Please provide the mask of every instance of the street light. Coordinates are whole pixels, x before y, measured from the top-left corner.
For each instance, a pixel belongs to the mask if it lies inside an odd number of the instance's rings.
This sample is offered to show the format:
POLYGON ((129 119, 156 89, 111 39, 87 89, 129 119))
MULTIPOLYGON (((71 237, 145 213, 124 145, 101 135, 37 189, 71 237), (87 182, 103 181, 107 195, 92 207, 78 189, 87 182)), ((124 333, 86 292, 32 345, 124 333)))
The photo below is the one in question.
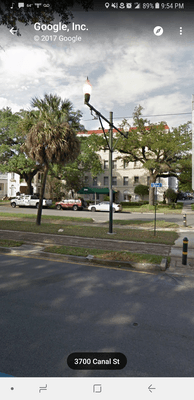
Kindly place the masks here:
POLYGON ((99 119, 109 150, 109 196, 110 200, 109 217, 109 233, 112 234, 113 232, 112 226, 113 224, 112 207, 113 201, 112 180, 112 154, 114 150, 113 143, 112 145, 113 133, 113 128, 123 136, 127 139, 127 135, 122 132, 117 128, 113 125, 113 114, 114 113, 110 112, 110 120, 108 120, 97 110, 89 103, 90 97, 92 90, 92 86, 88 78, 87 76, 87 79, 83 87, 84 97, 84 102, 90 109, 93 116, 92 112, 94 112, 99 119), (108 141, 104 128, 102 124, 102 119, 108 123, 110 128, 109 131, 109 141, 108 141))
POLYGON ((90 99, 90 97, 92 90, 92 86, 87 76, 87 79, 83 87, 83 90, 85 98, 85 104, 89 104, 88 103, 90 99))

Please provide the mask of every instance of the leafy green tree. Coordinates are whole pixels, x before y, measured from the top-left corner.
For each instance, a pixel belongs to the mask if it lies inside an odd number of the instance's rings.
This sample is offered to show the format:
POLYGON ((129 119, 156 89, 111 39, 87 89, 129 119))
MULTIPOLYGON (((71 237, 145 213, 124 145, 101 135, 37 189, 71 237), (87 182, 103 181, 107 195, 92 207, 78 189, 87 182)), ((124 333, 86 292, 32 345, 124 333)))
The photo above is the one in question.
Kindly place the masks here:
POLYGON ((192 157, 190 154, 189 156, 184 158, 180 161, 179 168, 179 177, 178 175, 179 183, 179 190, 184 192, 189 191, 189 192, 192 191, 192 157))
POLYGON ((93 177, 103 172, 101 161, 98 155, 93 149, 91 145, 91 139, 86 137, 80 137, 80 141, 81 149, 80 153, 74 162, 66 164, 65 166, 55 165, 50 170, 48 174, 59 180, 63 180, 64 184, 63 186, 65 191, 72 191, 72 195, 80 190, 84 185, 84 178, 86 173, 90 172, 93 177))
POLYGON ((144 196, 149 194, 149 190, 148 186, 144 185, 140 185, 142 184, 138 185, 137 185, 134 190, 134 193, 142 197, 142 201, 144 197, 144 196))
POLYGON ((21 148, 21 147, 25 141, 27 130, 21 129, 20 125, 23 124, 25 113, 24 111, 17 113, 12 113, 11 109, 7 107, 0 110, 0 154, 1 172, 13 172, 19 174, 21 179, 25 179, 28 189, 28 195, 33 193, 32 183, 32 179, 40 169, 40 166, 36 164, 36 162, 29 158, 26 154, 21 148))
POLYGON ((24 148, 29 157, 30 157, 39 165, 43 168, 43 178, 41 186, 39 206, 37 216, 36 224, 40 226, 41 220, 42 208, 42 204, 45 188, 47 175, 49 170, 49 166, 55 164, 61 164, 63 165, 71 161, 73 161, 78 157, 80 150, 80 144, 76 134, 76 130, 81 128, 79 127, 78 120, 73 118, 74 115, 72 103, 66 100, 64 102, 59 96, 50 94, 50 95, 45 94, 44 99, 32 98, 32 106, 39 111, 37 123, 32 126, 27 136, 24 148))
MULTIPOLYGON (((174 176, 178 178, 179 163, 182 158, 187 157, 191 147, 191 132, 189 129, 189 122, 171 130, 166 130, 166 122, 161 122, 158 124, 153 124, 141 117, 143 107, 137 106, 133 114, 134 126, 133 128, 129 127, 128 139, 119 136, 117 141, 116 148, 122 155, 121 158, 124 160, 133 162, 136 161, 141 163, 142 167, 149 171, 150 180, 149 195, 149 204, 154 205, 154 194, 152 186, 151 188, 151 183, 155 183, 158 177, 167 177, 174 176)), ((126 129, 127 122, 125 119, 122 123, 121 128, 126 129)))

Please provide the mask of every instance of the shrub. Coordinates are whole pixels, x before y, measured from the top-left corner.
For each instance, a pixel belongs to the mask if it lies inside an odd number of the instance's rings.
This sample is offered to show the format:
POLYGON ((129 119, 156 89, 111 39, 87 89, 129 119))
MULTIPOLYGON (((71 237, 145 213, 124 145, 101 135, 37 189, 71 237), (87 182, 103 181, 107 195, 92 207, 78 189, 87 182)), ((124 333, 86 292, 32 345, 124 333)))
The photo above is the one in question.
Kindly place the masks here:
POLYGON ((121 204, 123 208, 134 207, 139 207, 145 204, 149 204, 149 202, 147 201, 140 201, 138 202, 123 202, 119 203, 121 204))
POLYGON ((144 195, 148 195, 149 194, 149 190, 148 186, 140 184, 136 186, 134 190, 134 193, 142 197, 143 200, 144 195))
POLYGON ((167 198, 172 202, 176 202, 177 200, 177 195, 178 197, 177 193, 172 189, 170 188, 168 189, 167 189, 165 193, 167 198))

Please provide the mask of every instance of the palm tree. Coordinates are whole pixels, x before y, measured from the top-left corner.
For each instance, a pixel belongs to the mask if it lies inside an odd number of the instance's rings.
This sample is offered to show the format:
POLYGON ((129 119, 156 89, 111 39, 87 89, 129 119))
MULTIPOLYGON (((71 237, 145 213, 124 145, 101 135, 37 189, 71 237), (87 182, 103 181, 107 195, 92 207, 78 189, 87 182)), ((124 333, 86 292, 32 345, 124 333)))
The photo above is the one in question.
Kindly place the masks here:
POLYGON ((79 118, 81 116, 80 112, 74 113, 72 111, 73 106, 68 100, 62 101, 60 97, 51 94, 49 95, 45 95, 43 99, 36 98, 32 99, 32 106, 38 108, 39 114, 37 122, 32 126, 27 136, 25 147, 28 154, 38 164, 43 166, 43 180, 41 186, 40 198, 36 224, 41 225, 42 204, 44 195, 46 180, 49 168, 49 165, 56 163, 59 164, 65 164, 76 159, 80 152, 80 144, 75 132, 80 129, 79 118))

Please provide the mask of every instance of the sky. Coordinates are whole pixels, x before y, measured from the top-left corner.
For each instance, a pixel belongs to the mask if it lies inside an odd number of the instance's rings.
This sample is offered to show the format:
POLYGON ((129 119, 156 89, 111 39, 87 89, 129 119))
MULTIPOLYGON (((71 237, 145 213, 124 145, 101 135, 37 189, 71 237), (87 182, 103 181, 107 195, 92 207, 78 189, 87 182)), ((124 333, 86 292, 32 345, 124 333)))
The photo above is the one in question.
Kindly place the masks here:
MULTIPOLYGON (((132 115, 136 106, 141 105, 143 109, 143 115, 148 116, 148 120, 157 123, 164 121, 172 128, 191 120, 191 100, 194 93, 194 39, 192 23, 194 13, 169 11, 164 14, 158 12, 154 13, 147 10, 130 13, 130 10, 121 11, 104 9, 104 11, 74 12, 74 18, 68 27, 68 32, 64 30, 56 32, 50 30, 36 31, 33 25, 25 26, 18 24, 22 36, 12 35, 7 27, 0 26, 0 108, 10 107, 14 113, 22 109, 31 109, 31 99, 35 97, 43 98, 45 93, 52 93, 72 102, 75 110, 80 109, 83 115, 81 121, 87 130, 100 128, 100 123, 91 114, 83 99, 83 85, 88 75, 92 86, 92 92, 90 103, 108 119, 110 111, 113 111, 114 125, 119 126, 123 118, 127 118, 129 123, 133 125, 132 115), (154 35, 153 28, 160 25, 163 29, 163 34, 159 36, 154 35), (74 31, 72 23, 83 25, 85 30, 74 31), (81 37, 81 41, 72 41, 76 36, 81 37), (167 115, 167 114, 189 113, 180 115, 167 115), (59 36, 67 39, 59 41, 59 36), (179 34, 182 26, 183 34, 179 34)), ((60 21, 56 18, 55 25, 60 21)), ((104 127, 109 127, 105 122, 104 127)))

